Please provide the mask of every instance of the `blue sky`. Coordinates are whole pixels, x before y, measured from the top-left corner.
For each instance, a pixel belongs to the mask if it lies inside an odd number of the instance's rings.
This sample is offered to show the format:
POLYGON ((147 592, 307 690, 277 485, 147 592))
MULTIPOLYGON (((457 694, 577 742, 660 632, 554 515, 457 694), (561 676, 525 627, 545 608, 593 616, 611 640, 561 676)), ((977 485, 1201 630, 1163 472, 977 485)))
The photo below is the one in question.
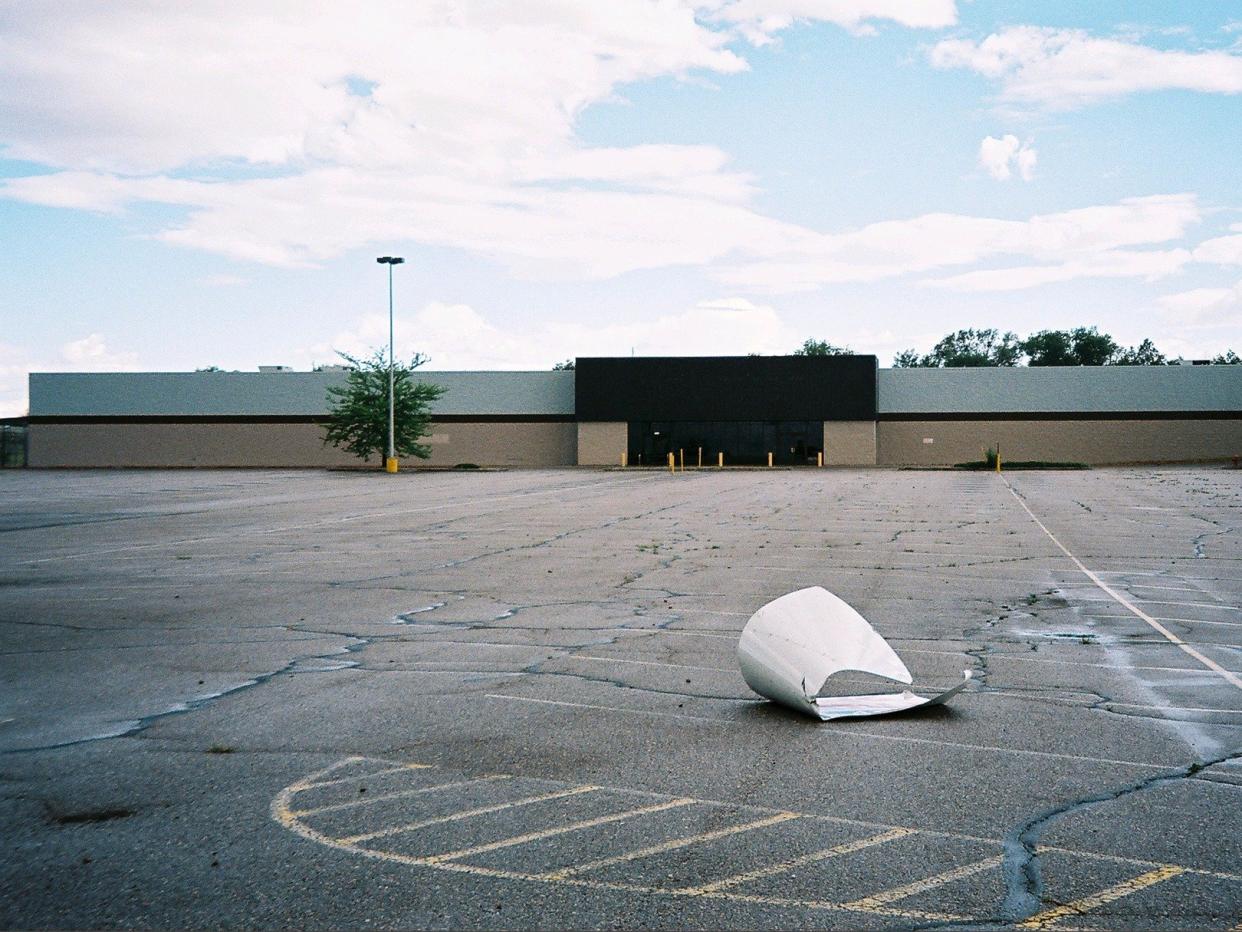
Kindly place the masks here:
POLYGON ((1128 345, 1150 336, 1169 356, 1203 357, 1242 346, 1242 9, 1235 3, 992 3, 945 0, 760 0, 371 4, 362 16, 336 3, 197 3, 160 8, 119 2, 19 6, 0 15, 0 416, 24 413, 28 371, 244 369, 275 362, 305 368, 386 342, 386 279, 375 255, 405 255, 396 275, 398 352, 426 352, 433 368, 545 368, 572 355, 789 352, 811 336, 890 358, 965 326, 1019 331, 1097 325, 1128 345))

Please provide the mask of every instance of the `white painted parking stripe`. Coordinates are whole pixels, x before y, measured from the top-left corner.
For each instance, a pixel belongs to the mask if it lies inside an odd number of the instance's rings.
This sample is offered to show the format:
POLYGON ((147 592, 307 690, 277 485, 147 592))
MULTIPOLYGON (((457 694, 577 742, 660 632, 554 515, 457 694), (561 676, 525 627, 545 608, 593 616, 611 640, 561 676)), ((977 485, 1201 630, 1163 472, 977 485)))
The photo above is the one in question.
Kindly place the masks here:
POLYGON ((1211 621, 1202 619, 1194 619, 1178 618, 1163 616, 1153 616, 1156 620, 1160 621, 1184 624, 1198 624, 1214 626, 1235 627, 1242 627, 1242 622, 1211 621))
POLYGON ((1239 612, 1242 608, 1226 604, 1220 603, 1188 601, 1158 600, 1148 599, 1138 599, 1145 604, 1158 605, 1174 605, 1190 607, 1202 607, 1217 610, 1239 612))
POLYGON ((70 553, 35 559, 18 561, 17 565, 31 565, 79 558, 165 547, 172 547, 226 540, 234 540, 239 536, 264 536, 362 520, 385 519, 402 516, 483 505, 491 508, 498 502, 548 495, 559 495, 579 491, 606 491, 617 486, 646 480, 640 477, 632 479, 619 479, 606 482, 579 483, 552 488, 527 490, 484 498, 462 499, 440 504, 415 508, 343 515, 302 524, 257 527, 244 532, 233 531, 229 533, 121 546, 70 553))
POLYGON ((650 661, 632 660, 613 657, 602 657, 578 654, 570 656, 574 659, 588 660, 611 663, 620 663, 667 668, 697 670, 708 672, 727 673, 740 675, 740 671, 734 669, 716 668, 692 665, 666 663, 650 661))
POLYGON ((1014 498, 1045 534, 1078 568, 1102 590, 1136 616, 1143 620, 1169 641, 1213 671, 1238 689, 1242 689, 1242 678, 1235 675, 1191 646, 1169 630, 1104 581, 1101 577, 1089 569, 1067 548, 1063 545, 1035 515, 1009 483, 1008 479, 1002 479, 1014 498))
POLYGON ((1212 593, 1206 593, 1201 589, 1194 587, 1160 586, 1141 584, 1130 584, 1129 589, 1142 589, 1168 591, 1179 591, 1192 592, 1210 595, 1212 593))
MULTIPOLYGON (((1153 770, 1173 770, 1181 764, 1165 764, 1105 758, 986 745, 980 745, 884 734, 849 729, 829 732, 836 738, 860 738, 950 747, 971 751, 1002 753, 1051 759, 1059 759, 1153 770)), ((731 719, 709 716, 701 716, 555 700, 497 694, 483 694, 487 698, 511 702, 522 702, 646 716, 658 716, 733 727, 734 723, 731 719)), ((752 700, 723 699, 709 701, 751 702, 752 700)), ((987 695, 982 693, 965 693, 966 696, 987 695)))

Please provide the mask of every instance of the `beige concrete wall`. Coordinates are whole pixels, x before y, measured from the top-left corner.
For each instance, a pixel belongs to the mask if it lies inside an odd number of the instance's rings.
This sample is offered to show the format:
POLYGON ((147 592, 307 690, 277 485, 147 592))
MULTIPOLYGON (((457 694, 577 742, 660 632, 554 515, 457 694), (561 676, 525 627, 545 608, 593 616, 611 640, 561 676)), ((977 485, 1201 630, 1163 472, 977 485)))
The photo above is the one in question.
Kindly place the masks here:
POLYGON ((877 461, 876 434, 876 423, 872 421, 826 421, 824 425, 824 458, 826 466, 846 466, 875 465, 877 461))
POLYGON ((878 462, 882 465, 942 465, 981 459, 986 449, 999 443, 1003 460, 1075 461, 1098 465, 1133 462, 1169 462, 1222 459, 1242 453, 1242 419, 1072 420, 920 421, 880 421, 877 434, 878 462))
MULTIPOLYGON (((311 467, 359 465, 361 460, 322 443, 322 427, 311 423, 90 423, 86 424, 32 424, 29 428, 29 466, 34 467, 311 467)), ((451 466, 467 462, 485 466, 572 466, 576 458, 576 425, 572 422, 452 422, 433 425, 431 437, 425 439, 433 451, 430 460, 402 459, 405 465, 451 466)))
POLYGON ((577 463, 582 466, 619 465, 621 456, 628 448, 628 426, 626 422, 580 422, 577 426, 577 463))

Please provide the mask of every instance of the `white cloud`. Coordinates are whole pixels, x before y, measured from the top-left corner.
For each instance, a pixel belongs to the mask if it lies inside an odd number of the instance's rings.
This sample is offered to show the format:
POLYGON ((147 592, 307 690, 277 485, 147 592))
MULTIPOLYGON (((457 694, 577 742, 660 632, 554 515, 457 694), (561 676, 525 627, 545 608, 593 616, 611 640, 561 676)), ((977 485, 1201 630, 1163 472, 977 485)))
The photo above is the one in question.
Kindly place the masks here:
MULTIPOLYGON (((1102 275, 1149 278, 1173 272, 1190 257, 1183 249, 1161 253, 1132 251, 1126 247, 1149 246, 1182 238, 1201 213, 1192 195, 1165 195, 1125 199, 1114 205, 1103 205, 1032 217, 1026 220, 1004 220, 949 214, 931 214, 900 221, 884 221, 844 234, 806 235, 783 244, 783 249, 764 258, 727 267, 720 276, 732 284, 775 290, 808 290, 827 283, 876 281, 909 273, 970 264, 1007 255, 1021 256, 1045 265, 1064 267, 1054 272, 1032 267, 1026 274, 1055 280, 1102 275)), ((973 289, 985 282, 988 290, 998 290, 1007 279, 1020 289, 1039 282, 1025 282, 1011 270, 1004 275, 977 273, 983 277, 947 286, 973 289)))
POLYGON ((508 4, 466 0, 447 6, 378 1, 361 10, 325 0, 272 6, 225 0, 205 4, 77 3, 54 9, 29 4, 8 14, 0 52, 0 140, 7 154, 64 170, 0 182, 0 196, 63 208, 122 213, 136 203, 183 206, 185 219, 153 233, 161 241, 263 264, 305 267, 371 243, 410 240, 492 255, 527 277, 605 277, 636 269, 718 261, 743 248, 771 249, 804 233, 745 207, 754 190, 753 178, 729 168, 727 154, 715 146, 667 144, 588 148, 574 136, 581 111, 644 79, 744 71, 748 63, 730 47, 742 25, 767 35, 800 17, 858 27, 880 19, 914 27, 948 25, 957 17, 953 0, 645 0, 623 4, 545 0, 508 4))
POLYGON ((1200 288, 1163 296, 1158 300, 1167 318, 1183 326, 1202 327, 1215 327, 1225 325, 1237 326, 1242 323, 1242 279, 1231 287, 1217 288, 1200 288))
POLYGON ((18 417, 28 414, 28 377, 31 372, 124 371, 135 371, 140 368, 138 354, 130 351, 114 351, 109 348, 103 335, 92 333, 84 337, 62 344, 56 356, 40 356, 24 346, 0 343, 0 417, 18 417))
MULTIPOLYGON (((640 322, 603 324, 560 322, 507 331, 467 305, 432 302, 412 314, 396 314, 394 326, 397 355, 408 356, 416 351, 430 356, 429 370, 548 369, 556 361, 576 356, 613 355, 632 349, 637 355, 744 355, 751 352, 770 354, 788 353, 801 342, 773 307, 734 297, 703 301, 691 307, 640 322)), ((335 350, 363 356, 387 343, 387 315, 366 315, 353 326, 337 334, 330 343, 316 345, 298 352, 316 359, 333 358, 335 350)))
POLYGON ((757 45, 770 41, 772 36, 798 20, 831 22, 857 33, 873 32, 872 20, 885 20, 913 28, 940 28, 954 25, 957 21, 956 3, 952 0, 717 0, 700 4, 709 17, 738 25, 745 36, 757 45))
POLYGON ((1228 51, 1191 51, 1163 50, 1119 39, 1094 37, 1082 30, 1018 26, 988 36, 978 43, 967 39, 946 39, 934 45, 929 57, 935 68, 966 68, 1000 82, 1002 98, 1013 103, 1036 104, 1055 109, 1067 109, 1138 92, 1176 89, 1225 94, 1242 93, 1242 56, 1228 51))
MULTIPOLYGON (((0 57, 0 134, 9 155, 65 167, 63 171, 0 182, 0 195, 39 204, 116 213, 147 202, 178 207, 177 220, 150 234, 163 242, 266 265, 311 266, 371 244, 408 242, 462 249, 495 259, 519 277, 549 280, 602 279, 638 270, 698 266, 735 289, 781 291, 931 272, 1011 255, 1036 265, 1025 276, 1162 275, 1181 258, 1111 253, 1181 238, 1200 213, 1190 195, 1146 197, 1015 221, 941 213, 879 222, 852 231, 825 233, 765 216, 750 205, 755 183, 716 146, 659 144, 589 148, 575 138, 574 123, 582 110, 645 78, 738 72, 748 65, 728 44, 742 24, 769 34, 796 19, 818 19, 857 29, 879 20, 918 28, 950 25, 957 15, 950 0, 715 0, 695 9, 672 0, 616 4, 543 0, 497 6, 469 0, 448 7, 380 2, 361 12, 324 1, 258 10, 238 0, 219 0, 212 6, 83 3, 67 10, 26 6, 9 16, 0 57)), ((984 161, 989 170, 1031 178, 1036 151, 1007 135, 984 161)))
POLYGON ((1047 265, 1031 265, 974 271, 944 278, 924 280, 923 284, 963 292, 1015 291, 1052 283, 1088 278, 1138 278, 1151 281, 1179 272, 1192 256, 1186 249, 1133 251, 1129 250, 1104 251, 1085 258, 1047 265))
POLYGON ((1224 236, 1203 241, 1194 250, 1193 256, 1196 261, 1228 265, 1242 265, 1242 232, 1234 235, 1224 236))
POLYGON ((998 180, 1009 180, 1015 167, 1021 180, 1028 181, 1032 179, 1037 157, 1036 151, 1029 142, 1022 143, 1011 133, 999 138, 988 136, 981 141, 979 152, 979 162, 992 177, 998 180))
POLYGON ((98 333, 92 333, 83 338, 65 343, 61 348, 61 355, 64 362, 68 364, 64 371, 131 371, 137 369, 138 355, 132 352, 115 352, 109 349, 103 336, 98 333))
POLYGON ((0 111, 10 156, 52 165, 122 172, 156 172, 222 158, 275 166, 307 161, 374 166, 452 165, 487 174, 530 146, 567 142, 580 109, 633 81, 699 69, 728 73, 745 69, 745 62, 725 46, 728 36, 699 24, 686 4, 655 1, 625 4, 526 0, 519 4, 373 2, 361 8, 324 0, 269 4, 224 0, 198 4, 96 3, 81 0, 49 6, 27 5, 8 13, 0 65, 0 111), (371 93, 355 92, 363 81, 371 93))
POLYGON ((0 418, 25 416, 28 412, 28 375, 32 368, 29 354, 26 349, 10 344, 0 343, 0 418))

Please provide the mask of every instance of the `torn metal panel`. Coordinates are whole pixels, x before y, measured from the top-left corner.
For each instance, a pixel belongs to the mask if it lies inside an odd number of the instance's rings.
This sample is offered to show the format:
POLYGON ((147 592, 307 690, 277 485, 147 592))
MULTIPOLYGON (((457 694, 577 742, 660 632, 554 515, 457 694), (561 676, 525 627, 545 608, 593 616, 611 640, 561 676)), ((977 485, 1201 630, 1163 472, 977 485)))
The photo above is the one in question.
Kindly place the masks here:
POLYGON ((885 639, 852 607, 820 586, 791 592, 759 608, 744 628, 737 647, 739 664, 747 684, 759 694, 822 720, 892 713, 926 705, 942 704, 962 689, 971 676, 967 670, 962 683, 933 697, 922 697, 908 691, 896 694, 819 697, 830 676, 843 671, 863 672, 909 684, 913 676, 885 639))

